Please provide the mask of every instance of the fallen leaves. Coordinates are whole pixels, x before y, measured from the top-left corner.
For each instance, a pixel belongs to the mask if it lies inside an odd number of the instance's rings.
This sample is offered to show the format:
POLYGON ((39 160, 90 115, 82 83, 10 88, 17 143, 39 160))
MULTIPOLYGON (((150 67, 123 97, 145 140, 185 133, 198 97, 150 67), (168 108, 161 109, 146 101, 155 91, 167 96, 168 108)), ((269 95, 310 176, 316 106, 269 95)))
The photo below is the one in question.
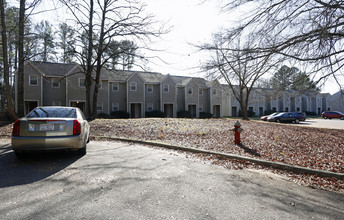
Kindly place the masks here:
MULTIPOLYGON (((342 130, 334 130, 293 126, 288 124, 264 123, 252 121, 240 121, 243 129, 241 136, 243 145, 240 147, 234 144, 234 134, 231 130, 234 126, 235 121, 226 119, 177 119, 169 118, 167 119, 149 118, 143 119, 116 119, 112 120, 98 119, 91 122, 91 134, 94 136, 107 136, 122 137, 154 141, 162 141, 166 143, 184 146, 194 147, 208 150, 257 158, 317 169, 335 172, 344 173, 344 134, 342 130)), ((297 175, 293 177, 299 184, 310 185, 313 187, 326 188, 333 190, 344 192, 344 184, 342 180, 320 178, 315 180, 311 179, 302 179, 302 175, 297 175)), ((221 164, 226 167, 234 169, 242 169, 248 167, 260 167, 253 164, 244 162, 210 157, 201 156, 204 160, 208 160, 216 164, 221 164)))

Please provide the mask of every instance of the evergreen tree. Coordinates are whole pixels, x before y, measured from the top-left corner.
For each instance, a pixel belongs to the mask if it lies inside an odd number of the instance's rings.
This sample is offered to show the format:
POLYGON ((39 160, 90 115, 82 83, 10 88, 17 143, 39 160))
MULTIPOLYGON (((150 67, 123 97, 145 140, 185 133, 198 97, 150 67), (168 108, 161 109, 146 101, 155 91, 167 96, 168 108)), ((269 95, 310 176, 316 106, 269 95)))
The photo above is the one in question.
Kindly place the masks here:
POLYGON ((42 21, 36 25, 35 28, 36 36, 36 40, 40 43, 37 45, 42 45, 37 49, 39 49, 38 54, 39 54, 41 59, 45 62, 49 61, 53 61, 55 60, 54 56, 56 53, 55 49, 54 36, 52 25, 47 21, 42 21))

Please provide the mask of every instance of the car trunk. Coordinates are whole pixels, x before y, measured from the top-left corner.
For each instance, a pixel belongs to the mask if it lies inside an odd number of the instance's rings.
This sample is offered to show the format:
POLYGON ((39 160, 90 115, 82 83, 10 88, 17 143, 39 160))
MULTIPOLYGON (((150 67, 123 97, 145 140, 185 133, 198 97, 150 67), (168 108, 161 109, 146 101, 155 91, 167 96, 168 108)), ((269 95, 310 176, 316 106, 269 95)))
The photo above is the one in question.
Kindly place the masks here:
POLYGON ((49 118, 31 119, 25 118, 27 119, 24 119, 20 120, 20 130, 19 132, 20 136, 44 137, 55 136, 66 136, 73 135, 74 121, 74 119, 49 118))

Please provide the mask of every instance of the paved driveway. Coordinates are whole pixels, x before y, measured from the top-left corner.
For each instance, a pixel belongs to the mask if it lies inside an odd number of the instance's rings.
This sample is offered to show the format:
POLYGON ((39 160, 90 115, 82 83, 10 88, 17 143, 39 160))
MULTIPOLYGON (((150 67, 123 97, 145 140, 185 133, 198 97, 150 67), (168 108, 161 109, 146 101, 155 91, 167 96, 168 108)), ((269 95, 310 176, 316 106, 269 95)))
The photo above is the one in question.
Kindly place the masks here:
POLYGON ((193 159, 175 151, 156 149, 141 145, 112 142, 89 142, 87 156, 81 157, 66 153, 42 154, 22 160, 16 159, 8 141, 0 140, 0 219, 341 219, 344 215, 344 195, 302 187, 271 173, 246 170, 230 170, 207 164, 193 159))
POLYGON ((315 119, 311 118, 307 118, 305 122, 301 122, 297 125, 302 126, 306 126, 320 128, 338 129, 344 129, 344 120, 336 119, 327 119, 317 118, 315 119))

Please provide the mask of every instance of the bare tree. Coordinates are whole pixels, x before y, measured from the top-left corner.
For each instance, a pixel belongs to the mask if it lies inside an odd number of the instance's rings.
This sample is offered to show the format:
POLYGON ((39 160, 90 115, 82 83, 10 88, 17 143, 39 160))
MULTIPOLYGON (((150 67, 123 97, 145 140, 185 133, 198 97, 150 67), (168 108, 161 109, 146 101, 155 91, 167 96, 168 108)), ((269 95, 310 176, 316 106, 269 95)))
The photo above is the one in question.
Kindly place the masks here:
POLYGON ((87 56, 85 56, 85 51, 80 50, 79 55, 80 63, 84 64, 84 68, 86 76, 86 115, 95 117, 97 114, 97 104, 98 88, 101 71, 104 65, 110 61, 114 56, 118 56, 118 54, 108 54, 110 50, 108 48, 113 40, 117 39, 125 39, 127 38, 141 40, 148 39, 159 36, 164 32, 160 29, 157 30, 151 27, 153 23, 153 16, 146 14, 144 10, 145 6, 134 0, 107 0, 99 1, 89 0, 89 2, 83 1, 71 1, 61 0, 70 10, 79 25, 80 25, 82 33, 87 33, 88 50, 87 56), (93 107, 93 114, 91 114, 91 92, 90 94, 92 82, 94 82, 94 91, 92 99, 93 107), (92 77, 93 70, 95 73, 95 77, 92 77), (96 40, 94 39, 94 35, 98 36, 96 40), (94 15, 97 19, 92 18, 94 15))
POLYGON ((324 1, 326 0, 273 0, 269 1, 261 0, 254 1, 240 0, 225 0, 226 4, 222 7, 230 13, 234 13, 236 9, 250 8, 246 14, 242 16, 241 21, 237 23, 238 25, 227 30, 227 34, 237 37, 254 33, 256 36, 254 49, 259 57, 260 52, 272 51, 275 53, 294 61, 302 63, 298 66, 307 66, 309 72, 315 77, 317 73, 318 82, 326 80, 330 76, 334 76, 340 85, 337 76, 343 76, 344 54, 343 40, 344 36, 344 2, 340 0, 324 1))
POLYGON ((209 51, 212 58, 204 64, 203 68, 207 73, 207 77, 220 79, 224 79, 227 83, 236 100, 239 102, 243 119, 248 120, 247 113, 249 100, 251 92, 258 81, 265 74, 275 67, 279 61, 273 58, 273 53, 266 54, 260 58, 253 58, 257 55, 255 51, 251 49, 251 41, 245 41, 245 43, 241 43, 241 41, 237 39, 235 40, 217 35, 212 44, 207 44, 200 47, 201 50, 209 51))

